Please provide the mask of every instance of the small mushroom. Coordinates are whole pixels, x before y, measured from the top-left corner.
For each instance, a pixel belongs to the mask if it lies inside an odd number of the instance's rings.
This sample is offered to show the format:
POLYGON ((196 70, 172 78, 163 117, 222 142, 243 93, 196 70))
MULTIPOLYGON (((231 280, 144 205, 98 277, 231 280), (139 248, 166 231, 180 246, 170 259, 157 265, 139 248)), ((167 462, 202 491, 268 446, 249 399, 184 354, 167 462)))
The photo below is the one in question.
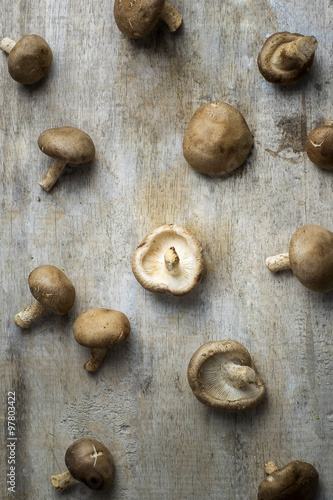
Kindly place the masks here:
POLYGON ((311 68, 317 46, 317 39, 313 36, 304 36, 297 33, 279 32, 272 35, 267 39, 260 52, 258 58, 258 68, 263 77, 269 82, 284 85, 291 85, 296 83, 308 74, 311 68))
POLYGON ((44 178, 39 184, 45 191, 50 191, 56 182, 67 163, 81 164, 91 161, 95 155, 95 149, 94 144, 90 136, 81 130, 73 127, 65 126, 64 127, 48 129, 41 134, 38 139, 38 145, 42 152, 55 160, 49 169, 44 178))
POLYGON ((215 175, 224 175, 240 167, 245 161, 249 153, 253 143, 253 137, 243 116, 236 108, 224 102, 215 101, 207 103, 198 108, 190 121, 183 140, 183 153, 186 160, 194 169, 204 174, 215 175))
POLYGON ((132 262, 132 268, 134 275, 140 284, 146 289, 155 293, 171 294, 176 296, 180 296, 189 293, 193 288, 199 284, 203 275, 204 265, 201 242, 187 229, 178 225, 169 224, 158 228, 144 238, 133 255, 132 262))
POLYGON ((333 290, 333 233, 326 229, 315 225, 305 225, 297 230, 292 236, 289 247, 289 253, 284 253, 268 257, 265 262, 268 269, 273 273, 285 270, 291 270, 297 279, 307 288, 313 291, 320 292, 328 292, 333 290))
POLYGON ((306 151, 309 158, 315 165, 321 168, 328 170, 333 170, 333 120, 325 120, 323 125, 316 128, 310 132, 307 138, 306 145, 306 151))
POLYGON ((37 35, 26 35, 17 42, 7 37, 3 38, 0 42, 0 48, 9 55, 8 60, 8 70, 12 78, 19 83, 29 85, 37 82, 46 75, 52 65, 53 55, 51 49, 44 39, 37 35))
POLYGON ((74 442, 67 450, 65 456, 65 461, 68 471, 51 477, 51 483, 53 487, 60 491, 81 482, 91 489, 101 491, 105 491, 112 485, 114 477, 114 461, 110 452, 101 442, 88 438, 83 438, 74 442))
POLYGON ((200 402, 212 407, 232 412, 241 412, 252 408, 256 406, 261 402, 265 395, 265 386, 246 348, 238 342, 233 340, 226 340, 204 343, 193 355, 190 361, 187 374, 189 384, 195 396, 200 402))
POLYGON ((274 462, 270 461, 265 464, 264 471, 269 475, 260 485, 258 491, 258 500, 311 500, 314 496, 318 485, 319 475, 316 469, 311 464, 296 460, 280 469, 276 466, 274 462))
POLYGON ((85 370, 92 372, 98 370, 106 354, 108 349, 121 342, 130 334, 130 324, 128 318, 121 312, 104 308, 94 308, 82 313, 76 320, 74 324, 74 335, 75 339, 80 345, 91 348, 91 356, 84 366, 85 370))
POLYGON ((114 7, 114 16, 116 24, 120 31, 125 35, 134 39, 138 39, 146 37, 153 29, 160 18, 167 24, 170 31, 173 32, 177 30, 182 23, 182 16, 171 4, 164 0, 115 0, 114 7))
POLYGON ((33 270, 30 274, 28 280, 29 287, 32 294, 36 300, 27 308, 24 309, 15 316, 14 321, 16 325, 24 329, 28 329, 34 321, 42 315, 45 310, 50 310, 56 314, 63 315, 67 314, 73 305, 75 300, 75 288, 65 274, 55 266, 51 265, 42 265, 33 270))

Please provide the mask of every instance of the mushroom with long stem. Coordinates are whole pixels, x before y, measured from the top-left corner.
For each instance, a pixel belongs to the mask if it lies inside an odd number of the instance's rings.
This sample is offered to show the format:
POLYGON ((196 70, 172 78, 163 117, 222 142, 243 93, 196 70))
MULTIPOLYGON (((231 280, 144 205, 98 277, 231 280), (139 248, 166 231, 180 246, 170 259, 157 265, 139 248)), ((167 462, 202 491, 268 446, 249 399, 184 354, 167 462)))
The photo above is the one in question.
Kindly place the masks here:
POLYGON ((0 42, 0 49, 8 54, 8 71, 12 78, 19 83, 29 85, 37 82, 46 75, 51 66, 53 58, 52 50, 44 39, 37 35, 26 35, 17 42, 8 37, 3 38, 0 42))

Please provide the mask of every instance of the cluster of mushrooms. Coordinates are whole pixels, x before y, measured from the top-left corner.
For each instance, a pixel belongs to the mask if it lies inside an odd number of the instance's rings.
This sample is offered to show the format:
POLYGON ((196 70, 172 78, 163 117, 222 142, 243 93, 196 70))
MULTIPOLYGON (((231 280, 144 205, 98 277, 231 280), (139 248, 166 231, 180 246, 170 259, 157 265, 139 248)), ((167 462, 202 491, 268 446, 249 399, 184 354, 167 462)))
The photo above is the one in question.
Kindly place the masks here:
MULTIPOLYGON (((242 412, 255 407, 264 399, 266 392, 265 385, 247 349, 235 339, 204 343, 191 357, 187 370, 188 382, 196 398, 205 405, 230 412, 242 412)), ((204 272, 203 245, 189 229, 173 224, 165 224, 144 238, 132 256, 132 270, 137 281, 147 290, 154 293, 181 296, 190 292, 201 282, 204 272)), ((215 101, 204 104, 195 112, 184 135, 183 152, 186 161, 199 173, 217 176, 229 174, 245 163, 253 144, 253 136, 242 114, 234 107, 224 102, 215 101)), ((291 238, 288 252, 266 258, 266 265, 271 272, 291 270, 300 283, 311 291, 326 292, 333 290, 333 233, 319 226, 307 225, 298 229, 291 238)), ((317 46, 316 37, 280 31, 267 39, 258 56, 258 70, 268 82, 283 85, 295 84, 310 72, 317 46)), ((88 438, 81 438, 66 450, 65 461, 68 471, 51 477, 51 484, 60 491, 80 481, 93 490, 104 491, 111 486, 114 476, 114 460, 109 450, 101 442, 88 438)), ((90 359, 84 365, 85 371, 94 372, 99 369, 108 350, 127 338, 131 329, 128 318, 120 311, 99 307, 82 312, 73 324, 74 339, 81 345, 91 349, 90 359)), ((15 324, 26 331, 46 310, 59 315, 67 314, 75 302, 75 288, 64 272, 52 265, 43 265, 30 272, 28 283, 35 302, 15 315, 15 324)), ((45 191, 51 190, 67 163, 81 164, 92 161, 95 155, 94 143, 89 135, 77 128, 62 126, 44 131, 38 138, 38 145, 42 152, 55 159, 40 184, 45 191)), ((114 17, 119 30, 128 37, 138 39, 148 35, 160 19, 166 22, 171 32, 177 31, 182 22, 182 15, 165 0, 114 0, 114 17)), ((266 462, 264 469, 268 476, 259 486, 258 500, 290 499, 309 500, 314 496, 318 482, 318 472, 311 464, 296 460, 280 469, 272 462, 266 462)), ((8 71, 13 79, 24 85, 34 84, 46 75, 52 63, 52 51, 44 39, 36 35, 27 35, 17 42, 5 37, 0 42, 0 48, 8 54, 8 71)), ((306 144, 306 151, 311 162, 324 169, 333 170, 333 121, 326 121, 309 134, 306 144)))

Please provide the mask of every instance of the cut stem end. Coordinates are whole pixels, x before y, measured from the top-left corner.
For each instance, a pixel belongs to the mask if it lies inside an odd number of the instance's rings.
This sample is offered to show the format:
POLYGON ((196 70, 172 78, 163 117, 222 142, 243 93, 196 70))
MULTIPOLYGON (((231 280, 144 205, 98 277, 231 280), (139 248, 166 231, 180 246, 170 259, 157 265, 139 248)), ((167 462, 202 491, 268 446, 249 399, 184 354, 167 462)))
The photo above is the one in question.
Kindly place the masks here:
POLYGON ((69 471, 66 471, 66 472, 56 475, 51 476, 51 485, 59 491, 62 491, 69 487, 73 485, 78 484, 78 481, 72 477, 69 471))
POLYGON ((29 307, 22 310, 22 311, 15 315, 14 320, 16 325, 23 329, 28 329, 34 321, 42 315, 45 310, 45 308, 41 303, 36 300, 29 307))
POLYGON ((17 42, 8 37, 4 37, 0 42, 0 49, 9 54, 15 45, 16 43, 17 42))
POLYGON ((268 269, 273 273, 280 271, 289 270, 291 269, 289 257, 289 253, 284 253, 266 258, 265 263, 268 269))
POLYGON ((46 174, 44 178, 39 184, 45 191, 49 192, 57 181, 60 175, 65 167, 67 163, 67 161, 66 160, 62 160, 56 159, 50 167, 46 174))

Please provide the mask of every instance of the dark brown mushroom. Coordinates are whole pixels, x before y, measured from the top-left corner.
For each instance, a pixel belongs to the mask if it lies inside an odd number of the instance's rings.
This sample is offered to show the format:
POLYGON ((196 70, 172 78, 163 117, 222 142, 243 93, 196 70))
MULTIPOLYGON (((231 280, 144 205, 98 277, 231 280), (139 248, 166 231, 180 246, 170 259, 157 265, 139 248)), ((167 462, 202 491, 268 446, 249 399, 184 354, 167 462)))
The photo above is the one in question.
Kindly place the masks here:
POLYGON ((316 128, 312 130, 309 134, 307 138, 306 145, 306 151, 309 158, 315 165, 321 168, 328 170, 333 170, 333 121, 329 120, 325 120, 323 125, 316 128))
POLYGON ((51 477, 51 483, 53 487, 61 491, 79 482, 81 482, 93 490, 105 491, 112 485, 114 477, 114 461, 112 456, 108 449, 100 442, 93 439, 83 438, 74 442, 67 450, 65 456, 65 461, 68 471, 51 477))

